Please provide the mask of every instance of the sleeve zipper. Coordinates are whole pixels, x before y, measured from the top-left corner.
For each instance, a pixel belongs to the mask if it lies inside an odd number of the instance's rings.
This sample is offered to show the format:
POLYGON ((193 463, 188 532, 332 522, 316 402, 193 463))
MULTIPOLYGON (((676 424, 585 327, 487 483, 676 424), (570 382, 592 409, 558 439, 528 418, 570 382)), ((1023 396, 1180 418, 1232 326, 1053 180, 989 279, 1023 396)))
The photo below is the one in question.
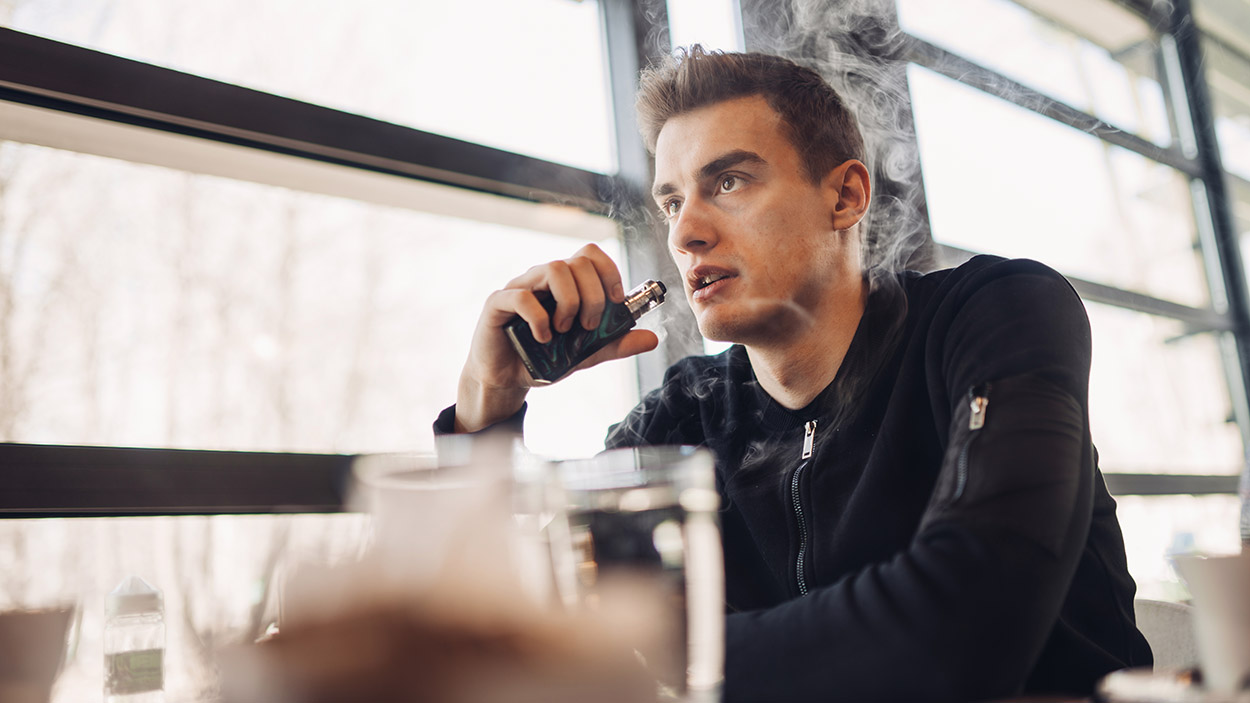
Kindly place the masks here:
POLYGON ((968 426, 969 433, 963 444, 959 455, 957 467, 957 478, 952 500, 957 500, 961 497, 966 485, 968 476, 968 455, 971 444, 977 433, 985 424, 990 384, 986 383, 971 387, 967 395, 970 410, 968 426))
POLYGON ((791 481, 791 495, 794 511, 800 534, 800 541, 796 565, 796 576, 798 589, 801 596, 807 595, 808 590, 804 571, 806 560, 806 554, 808 543, 808 538, 806 522, 800 496, 800 481, 803 470, 808 466, 814 447, 814 441, 817 422, 813 420, 806 423, 801 458, 802 463, 795 469, 791 481))

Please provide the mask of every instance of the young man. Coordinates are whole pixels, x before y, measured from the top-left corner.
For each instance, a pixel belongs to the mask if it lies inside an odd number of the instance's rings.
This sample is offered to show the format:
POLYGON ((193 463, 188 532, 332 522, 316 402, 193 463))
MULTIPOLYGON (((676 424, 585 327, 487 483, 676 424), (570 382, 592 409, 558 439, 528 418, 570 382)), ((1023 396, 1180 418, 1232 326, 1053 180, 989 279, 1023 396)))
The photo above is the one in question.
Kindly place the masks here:
MULTIPOLYGON (((697 48, 644 74, 639 97, 640 124, 656 158, 655 201, 669 224, 668 244, 703 335, 737 343, 723 355, 683 359, 608 438, 607 445, 700 444, 716 452, 726 566, 726 700, 979 700, 1028 692, 1089 694, 1098 678, 1118 668, 1150 664, 1150 650, 1133 623, 1133 593, 1113 503, 1100 477, 1088 427, 1089 328, 1081 301, 1062 277, 1038 263, 979 257, 956 269, 924 275, 891 273, 866 260, 859 232, 872 192, 858 127, 836 92, 816 74, 781 58, 754 54, 705 54, 697 48)), ((440 415, 437 432, 475 432, 499 423, 519 423, 531 380, 499 328, 519 313, 541 342, 575 325, 594 327, 606 300, 622 300, 621 276, 606 255, 591 244, 570 259, 534 267, 487 300, 460 383, 457 405, 440 415), (550 319, 533 293, 547 290, 558 303, 550 319)), ((653 333, 635 330, 588 361, 587 365, 644 352, 658 343, 653 333)))

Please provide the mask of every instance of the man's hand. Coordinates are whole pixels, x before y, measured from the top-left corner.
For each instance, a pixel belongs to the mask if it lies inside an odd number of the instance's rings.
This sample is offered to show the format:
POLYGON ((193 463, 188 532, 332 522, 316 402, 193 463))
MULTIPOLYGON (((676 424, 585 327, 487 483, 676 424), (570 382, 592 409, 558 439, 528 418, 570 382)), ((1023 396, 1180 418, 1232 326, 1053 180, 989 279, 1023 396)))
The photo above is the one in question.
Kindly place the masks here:
MULTIPOLYGON (((553 337, 552 328, 563 334, 578 325, 585 329, 597 327, 606 303, 621 303, 624 299, 624 290, 619 270, 613 261, 595 244, 587 244, 569 259, 553 261, 530 269, 488 297, 474 333, 471 349, 460 378, 455 425, 457 432, 474 432, 505 419, 519 410, 529 389, 535 384, 501 327, 518 314, 527 322, 536 341, 547 344, 553 337), (536 291, 547 291, 556 302, 555 314, 551 317, 535 295, 536 291)), ((631 330, 626 335, 604 347, 574 369, 580 370, 608 360, 629 357, 655 348, 659 344, 656 334, 645 330, 631 330)))

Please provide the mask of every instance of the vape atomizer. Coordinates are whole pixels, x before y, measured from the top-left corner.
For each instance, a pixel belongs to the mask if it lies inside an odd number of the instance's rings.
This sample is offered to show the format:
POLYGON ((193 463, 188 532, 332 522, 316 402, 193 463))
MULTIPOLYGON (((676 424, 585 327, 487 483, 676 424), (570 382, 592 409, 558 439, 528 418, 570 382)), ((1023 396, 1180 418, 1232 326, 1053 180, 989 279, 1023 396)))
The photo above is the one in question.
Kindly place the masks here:
MULTIPOLYGON (((635 325, 638 318, 664 302, 666 289, 662 282, 649 280, 627 293, 622 303, 607 303, 598 326, 590 331, 576 325, 566 333, 553 332, 553 339, 548 344, 540 344, 533 337, 527 322, 518 315, 504 325, 504 329, 534 381, 544 384, 554 382, 598 350, 622 336, 635 325)), ((554 314, 557 302, 549 295, 538 294, 540 302, 550 315, 554 314)))

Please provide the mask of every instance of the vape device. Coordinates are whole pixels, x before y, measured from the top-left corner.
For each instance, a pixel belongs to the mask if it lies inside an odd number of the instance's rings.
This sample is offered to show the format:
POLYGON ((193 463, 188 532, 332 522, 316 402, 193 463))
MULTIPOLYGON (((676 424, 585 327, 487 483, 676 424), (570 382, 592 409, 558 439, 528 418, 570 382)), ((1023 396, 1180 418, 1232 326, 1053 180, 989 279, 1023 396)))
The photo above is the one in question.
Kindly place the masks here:
MULTIPOLYGON (((526 321, 518 315, 506 323, 503 328, 533 379, 542 384, 554 382, 588 357, 634 327, 638 318, 664 302, 666 289, 662 282, 649 280, 627 293, 622 303, 607 303, 597 328, 590 330, 582 329, 577 323, 566 333, 553 332, 553 338, 549 343, 541 344, 535 340, 526 321)), ((539 300, 550 316, 554 314, 557 302, 549 295, 539 293, 539 300)))

